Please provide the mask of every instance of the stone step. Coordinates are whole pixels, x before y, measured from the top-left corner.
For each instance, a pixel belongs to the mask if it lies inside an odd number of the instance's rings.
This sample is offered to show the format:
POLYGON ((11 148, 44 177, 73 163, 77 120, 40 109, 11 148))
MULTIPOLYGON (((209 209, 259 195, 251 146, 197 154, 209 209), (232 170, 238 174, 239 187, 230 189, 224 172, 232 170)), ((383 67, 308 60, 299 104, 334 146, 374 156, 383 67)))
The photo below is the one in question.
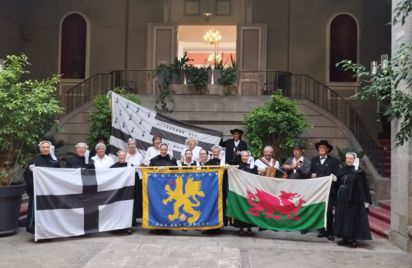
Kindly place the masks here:
POLYGON ((390 228, 390 224, 386 222, 374 217, 370 215, 368 216, 369 220, 369 225, 371 232, 372 232, 381 237, 388 238, 390 228))
POLYGON ((391 218, 390 211, 386 209, 379 207, 370 207, 369 210, 369 216, 379 219, 390 224, 391 220, 391 218))
POLYGON ((378 201, 380 202, 378 203, 381 208, 385 209, 390 211, 391 209, 391 201, 389 200, 380 200, 382 201, 378 201))

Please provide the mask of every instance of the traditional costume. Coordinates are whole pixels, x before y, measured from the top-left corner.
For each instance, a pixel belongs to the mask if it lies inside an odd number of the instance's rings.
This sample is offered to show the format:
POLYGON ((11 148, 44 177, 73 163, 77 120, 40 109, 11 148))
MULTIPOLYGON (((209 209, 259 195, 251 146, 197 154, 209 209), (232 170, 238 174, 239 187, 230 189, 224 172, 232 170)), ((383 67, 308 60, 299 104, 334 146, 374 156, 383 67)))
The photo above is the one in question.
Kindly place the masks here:
POLYGON ((66 167, 69 168, 77 168, 92 169, 96 168, 94 166, 93 160, 92 162, 88 157, 82 156, 74 155, 66 159, 66 167))
MULTIPOLYGON (((316 174, 316 177, 328 176, 332 174, 336 175, 339 168, 339 164, 338 160, 334 157, 329 155, 325 155, 324 157, 318 156, 311 158, 311 165, 310 174, 316 174)), ((321 228, 319 231, 318 237, 322 237, 327 236, 329 240, 334 240, 333 225, 333 209, 334 203, 336 199, 336 183, 332 181, 330 192, 328 205, 327 212, 327 226, 326 230, 321 228)), ((315 149, 319 151, 319 146, 323 145, 328 147, 328 154, 333 150, 333 146, 329 144, 327 140, 322 140, 315 144, 315 149)))
MULTIPOLYGON (((233 225, 234 226, 240 228, 239 235, 244 235, 243 228, 247 228, 248 229, 247 234, 249 235, 253 235, 251 228, 255 226, 254 225, 235 219, 234 218, 233 225)), ((253 164, 241 162, 239 165, 239 169, 252 174, 258 174, 257 166, 253 164)))
POLYGON ((284 164, 289 165, 294 165, 299 162, 301 162, 301 166, 291 170, 289 172, 285 171, 288 175, 287 178, 290 179, 306 179, 310 177, 310 175, 311 161, 302 155, 298 160, 294 157, 290 157, 286 160, 284 164))
POLYGON ((346 243, 353 247, 357 246, 356 240, 371 240, 371 233, 369 228, 368 215, 368 211, 364 204, 370 204, 372 203, 368 185, 364 171, 361 169, 356 170, 355 166, 346 166, 339 170, 337 175, 338 179, 338 188, 336 204, 336 212, 334 226, 334 232, 336 236, 343 239, 340 244, 344 244, 346 243))
MULTIPOLYGON (((219 145, 226 148, 225 160, 227 164, 236 165, 240 163, 241 161, 239 152, 243 151, 247 151, 248 147, 247 148, 247 143, 239 138, 240 139, 236 141, 233 139, 229 139, 223 142, 222 140, 219 145)), ((230 134, 239 133, 241 137, 243 133, 243 131, 239 129, 233 129, 229 131, 232 133, 230 134)))
POLYGON ((150 160, 149 166, 177 166, 177 164, 176 160, 170 157, 170 155, 168 155, 164 156, 164 157, 159 154, 150 160))
POLYGON ((45 155, 40 154, 35 156, 34 160, 29 163, 29 167, 25 171, 23 175, 26 183, 26 190, 29 197, 28 208, 26 223, 26 231, 33 234, 35 225, 34 209, 33 182, 33 173, 31 169, 33 165, 37 167, 44 167, 59 168, 60 166, 59 161, 55 158, 54 153, 51 148, 51 154, 45 155))

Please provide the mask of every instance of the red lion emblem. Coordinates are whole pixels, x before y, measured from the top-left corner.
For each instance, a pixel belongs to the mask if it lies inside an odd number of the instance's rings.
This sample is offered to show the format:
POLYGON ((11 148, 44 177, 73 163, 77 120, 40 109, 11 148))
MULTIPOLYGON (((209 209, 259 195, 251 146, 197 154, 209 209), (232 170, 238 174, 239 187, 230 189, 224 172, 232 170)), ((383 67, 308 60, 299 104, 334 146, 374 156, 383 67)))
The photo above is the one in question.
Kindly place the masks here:
POLYGON ((279 196, 272 195, 262 190, 257 190, 256 195, 248 191, 248 196, 247 201, 250 207, 247 213, 254 216, 259 216, 261 212, 264 213, 265 218, 271 218, 281 220, 282 216, 286 216, 289 220, 299 220, 300 216, 296 216, 305 200, 300 195, 296 193, 292 193, 281 191, 279 196))

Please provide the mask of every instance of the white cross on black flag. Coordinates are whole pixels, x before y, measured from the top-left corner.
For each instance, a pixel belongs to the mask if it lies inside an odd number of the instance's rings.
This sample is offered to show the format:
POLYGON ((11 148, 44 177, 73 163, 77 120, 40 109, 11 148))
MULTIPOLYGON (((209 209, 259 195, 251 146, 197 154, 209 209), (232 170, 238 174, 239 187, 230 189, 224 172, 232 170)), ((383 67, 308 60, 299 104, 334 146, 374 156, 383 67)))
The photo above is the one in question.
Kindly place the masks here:
POLYGON ((34 176, 35 240, 75 236, 91 233, 122 229, 131 227, 132 220, 134 189, 134 168, 130 167, 109 169, 102 169, 96 170, 34 167, 34 176))
POLYGON ((174 158, 179 159, 182 150, 186 148, 185 141, 188 137, 192 137, 196 138, 198 142, 198 146, 208 150, 214 145, 219 144, 222 134, 220 131, 203 128, 191 125, 165 116, 143 106, 137 104, 113 92, 111 93, 112 101, 112 131, 110 141, 111 153, 115 154, 118 149, 127 149, 127 140, 131 137, 136 139, 139 152, 146 157, 146 151, 148 147, 152 146, 152 136, 157 135, 162 137, 164 143, 168 144, 169 150, 173 152, 174 158))

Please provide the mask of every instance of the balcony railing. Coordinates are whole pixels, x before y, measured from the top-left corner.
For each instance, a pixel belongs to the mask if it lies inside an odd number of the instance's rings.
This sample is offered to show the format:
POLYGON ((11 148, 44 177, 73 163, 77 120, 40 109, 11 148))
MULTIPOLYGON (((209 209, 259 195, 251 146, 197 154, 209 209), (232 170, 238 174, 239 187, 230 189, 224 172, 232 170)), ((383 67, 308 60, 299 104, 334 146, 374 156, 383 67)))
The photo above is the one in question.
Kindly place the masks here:
MULTIPOLYGON (((321 107, 336 117, 350 129, 377 170, 382 175, 384 175, 384 149, 368 131, 366 126, 352 105, 337 93, 322 83, 304 74, 292 74, 287 72, 271 71, 241 71, 238 86, 237 95, 269 95, 280 89, 282 90, 284 95, 291 98, 308 100, 321 107)), ((97 95, 107 93, 108 91, 117 87, 121 87, 138 94, 153 94, 156 92, 157 80, 152 70, 121 70, 108 73, 99 73, 92 76, 64 93, 63 98, 67 114, 72 111, 91 100, 97 95)))

